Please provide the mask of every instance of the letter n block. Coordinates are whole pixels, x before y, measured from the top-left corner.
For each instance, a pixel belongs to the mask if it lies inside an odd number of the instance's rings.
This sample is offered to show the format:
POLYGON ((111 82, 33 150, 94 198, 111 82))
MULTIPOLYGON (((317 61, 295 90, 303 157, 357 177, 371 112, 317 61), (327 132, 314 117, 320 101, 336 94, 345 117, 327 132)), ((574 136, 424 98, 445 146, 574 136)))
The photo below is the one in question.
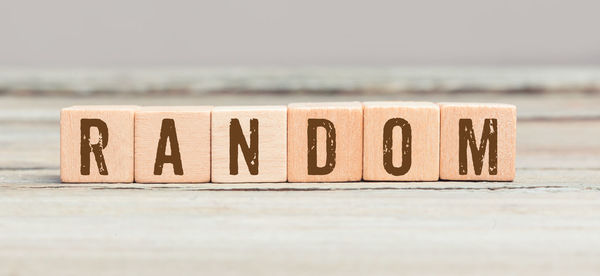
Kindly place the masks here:
POLYGON ((61 181, 66 182, 133 182, 134 176, 134 115, 138 107, 134 106, 75 106, 61 109, 60 130, 61 181))
POLYGON ((287 153, 286 149, 287 141, 287 106, 233 106, 231 107, 214 107, 212 115, 212 181, 224 183, 229 182, 285 182, 287 178, 287 153))
POLYGON ((440 179, 451 180, 511 181, 515 178, 516 132, 516 107, 512 105, 500 104, 453 103, 440 103, 441 120, 440 179))
POLYGON ((341 102, 337 103, 296 103, 288 105, 288 182, 332 182, 355 181, 361 180, 362 172, 363 106, 358 102, 341 102))
POLYGON ((137 111, 135 117, 135 181, 149 183, 185 183, 210 182, 210 155, 211 107, 205 106, 184 106, 158 107, 144 107, 137 111))
POLYGON ((440 112, 437 104, 424 102, 364 102, 364 142, 363 165, 363 179, 375 181, 437 181, 439 177, 439 152, 440 112))

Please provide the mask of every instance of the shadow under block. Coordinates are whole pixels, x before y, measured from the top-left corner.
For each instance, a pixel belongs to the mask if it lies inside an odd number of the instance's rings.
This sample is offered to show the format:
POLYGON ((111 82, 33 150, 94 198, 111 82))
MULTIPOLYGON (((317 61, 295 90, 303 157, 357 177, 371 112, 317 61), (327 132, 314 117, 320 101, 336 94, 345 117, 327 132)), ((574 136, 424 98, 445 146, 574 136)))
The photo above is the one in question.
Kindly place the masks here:
POLYGON ((287 178, 287 106, 237 106, 235 107, 214 107, 212 114, 212 181, 224 183, 239 182, 285 182, 287 178))
POLYGON ((296 103, 288 105, 288 182, 329 182, 360 181, 362 176, 362 162, 363 108, 360 102, 341 102, 337 103, 296 103))
POLYGON ((175 106, 171 107, 143 107, 135 113, 135 181, 149 183, 180 183, 184 182, 193 183, 210 182, 211 112, 212 107, 202 106, 175 106))
POLYGON ((134 115, 138 107, 134 106, 75 106, 61 109, 60 130, 60 173, 62 182, 133 182, 134 176, 134 115))
POLYGON ((515 174, 516 139, 516 107, 512 105, 500 104, 453 103, 440 103, 441 121, 440 178, 446 180, 473 180, 510 181, 514 180, 515 174))
POLYGON ((424 102, 364 102, 364 128, 363 179, 375 181, 437 181, 439 177, 439 150, 440 112, 437 104, 424 102))

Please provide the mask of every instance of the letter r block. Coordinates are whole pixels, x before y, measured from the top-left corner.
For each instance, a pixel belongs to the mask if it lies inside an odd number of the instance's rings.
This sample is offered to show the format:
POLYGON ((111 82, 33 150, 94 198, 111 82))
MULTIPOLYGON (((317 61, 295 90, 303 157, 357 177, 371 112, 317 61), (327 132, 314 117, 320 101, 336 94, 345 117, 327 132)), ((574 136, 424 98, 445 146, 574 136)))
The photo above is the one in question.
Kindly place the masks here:
POLYGON ((446 180, 513 181, 515 176, 516 134, 516 107, 512 105, 500 104, 454 103, 440 103, 441 122, 440 171, 440 178, 446 180))
POLYGON ((75 106, 61 109, 60 130, 60 173, 62 182, 133 182, 134 176, 134 115, 138 107, 134 106, 75 106))
POLYGON ((288 182, 329 182, 360 181, 362 176, 362 149, 363 127, 363 108, 360 102, 340 102, 338 103, 296 103, 288 105, 288 182))
POLYGON ((198 183, 210 181, 210 155, 211 107, 207 106, 157 106, 153 107, 143 107, 135 113, 135 181, 146 183, 198 183))
POLYGON ((439 177, 439 152, 440 112, 437 104, 425 102, 364 102, 364 134, 363 179, 371 181, 437 181, 439 177))
POLYGON ((224 183, 243 182, 285 182, 287 178, 287 106, 232 106, 230 107, 214 107, 212 114, 212 181, 224 183))

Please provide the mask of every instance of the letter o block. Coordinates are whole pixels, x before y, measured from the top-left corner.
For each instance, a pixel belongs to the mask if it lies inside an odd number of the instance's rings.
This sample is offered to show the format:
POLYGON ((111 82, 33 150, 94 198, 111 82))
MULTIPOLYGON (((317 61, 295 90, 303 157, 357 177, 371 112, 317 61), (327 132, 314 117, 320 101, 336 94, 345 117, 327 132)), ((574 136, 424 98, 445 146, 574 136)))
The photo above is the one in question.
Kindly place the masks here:
POLYGON ((134 106, 75 106, 61 109, 60 130, 60 173, 62 182, 133 182, 134 176, 134 115, 138 107, 134 106))
POLYGON ((144 107, 137 111, 135 117, 135 181, 145 183, 198 183, 210 181, 210 139, 211 111, 212 107, 206 106, 178 106, 166 107, 158 106, 154 107, 144 107))
POLYGON ((514 180, 515 174, 516 139, 516 109, 515 105, 497 104, 459 103, 440 103, 441 123, 440 172, 440 178, 445 180, 510 181, 514 180))
POLYGON ((424 102, 364 102, 364 130, 363 179, 371 181, 437 181, 439 177, 439 150, 440 112, 437 104, 424 102))
POLYGON ((230 107, 214 107, 212 115, 212 181, 224 183, 255 182, 285 182, 287 178, 287 153, 286 149, 287 141, 287 106, 232 106, 230 107))
POLYGON ((329 182, 360 181, 362 176, 362 149, 363 127, 363 108, 360 102, 340 102, 338 103, 296 103, 288 105, 288 182, 329 182))

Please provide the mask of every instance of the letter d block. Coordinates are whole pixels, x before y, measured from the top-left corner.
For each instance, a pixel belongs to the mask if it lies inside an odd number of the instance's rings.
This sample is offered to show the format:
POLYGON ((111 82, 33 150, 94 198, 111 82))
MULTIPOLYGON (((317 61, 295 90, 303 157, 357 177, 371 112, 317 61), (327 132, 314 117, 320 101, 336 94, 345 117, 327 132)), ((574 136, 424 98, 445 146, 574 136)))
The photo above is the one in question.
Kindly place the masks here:
POLYGON ((147 183, 194 183, 210 181, 210 141, 211 107, 205 106, 184 106, 158 107, 144 107, 137 111, 135 117, 135 181, 147 183))
POLYGON ((62 182, 133 182, 134 172, 134 114, 138 107, 134 106, 75 106, 61 109, 60 134, 61 178, 62 182))
POLYGON ((440 112, 437 104, 424 102, 364 102, 364 130, 363 179, 377 181, 437 181, 439 177, 439 150, 440 112))
POLYGON ((287 108, 283 106, 239 106, 235 107, 214 107, 212 115, 212 182, 285 182, 287 178, 287 153, 286 149, 287 141, 287 108))
POLYGON ((358 102, 340 103, 296 103, 288 105, 288 182, 332 182, 355 181, 361 180, 362 172, 363 106, 358 102))
POLYGON ((498 104, 452 103, 440 103, 441 120, 440 179, 454 180, 512 181, 515 176, 516 134, 516 107, 512 105, 498 104))

